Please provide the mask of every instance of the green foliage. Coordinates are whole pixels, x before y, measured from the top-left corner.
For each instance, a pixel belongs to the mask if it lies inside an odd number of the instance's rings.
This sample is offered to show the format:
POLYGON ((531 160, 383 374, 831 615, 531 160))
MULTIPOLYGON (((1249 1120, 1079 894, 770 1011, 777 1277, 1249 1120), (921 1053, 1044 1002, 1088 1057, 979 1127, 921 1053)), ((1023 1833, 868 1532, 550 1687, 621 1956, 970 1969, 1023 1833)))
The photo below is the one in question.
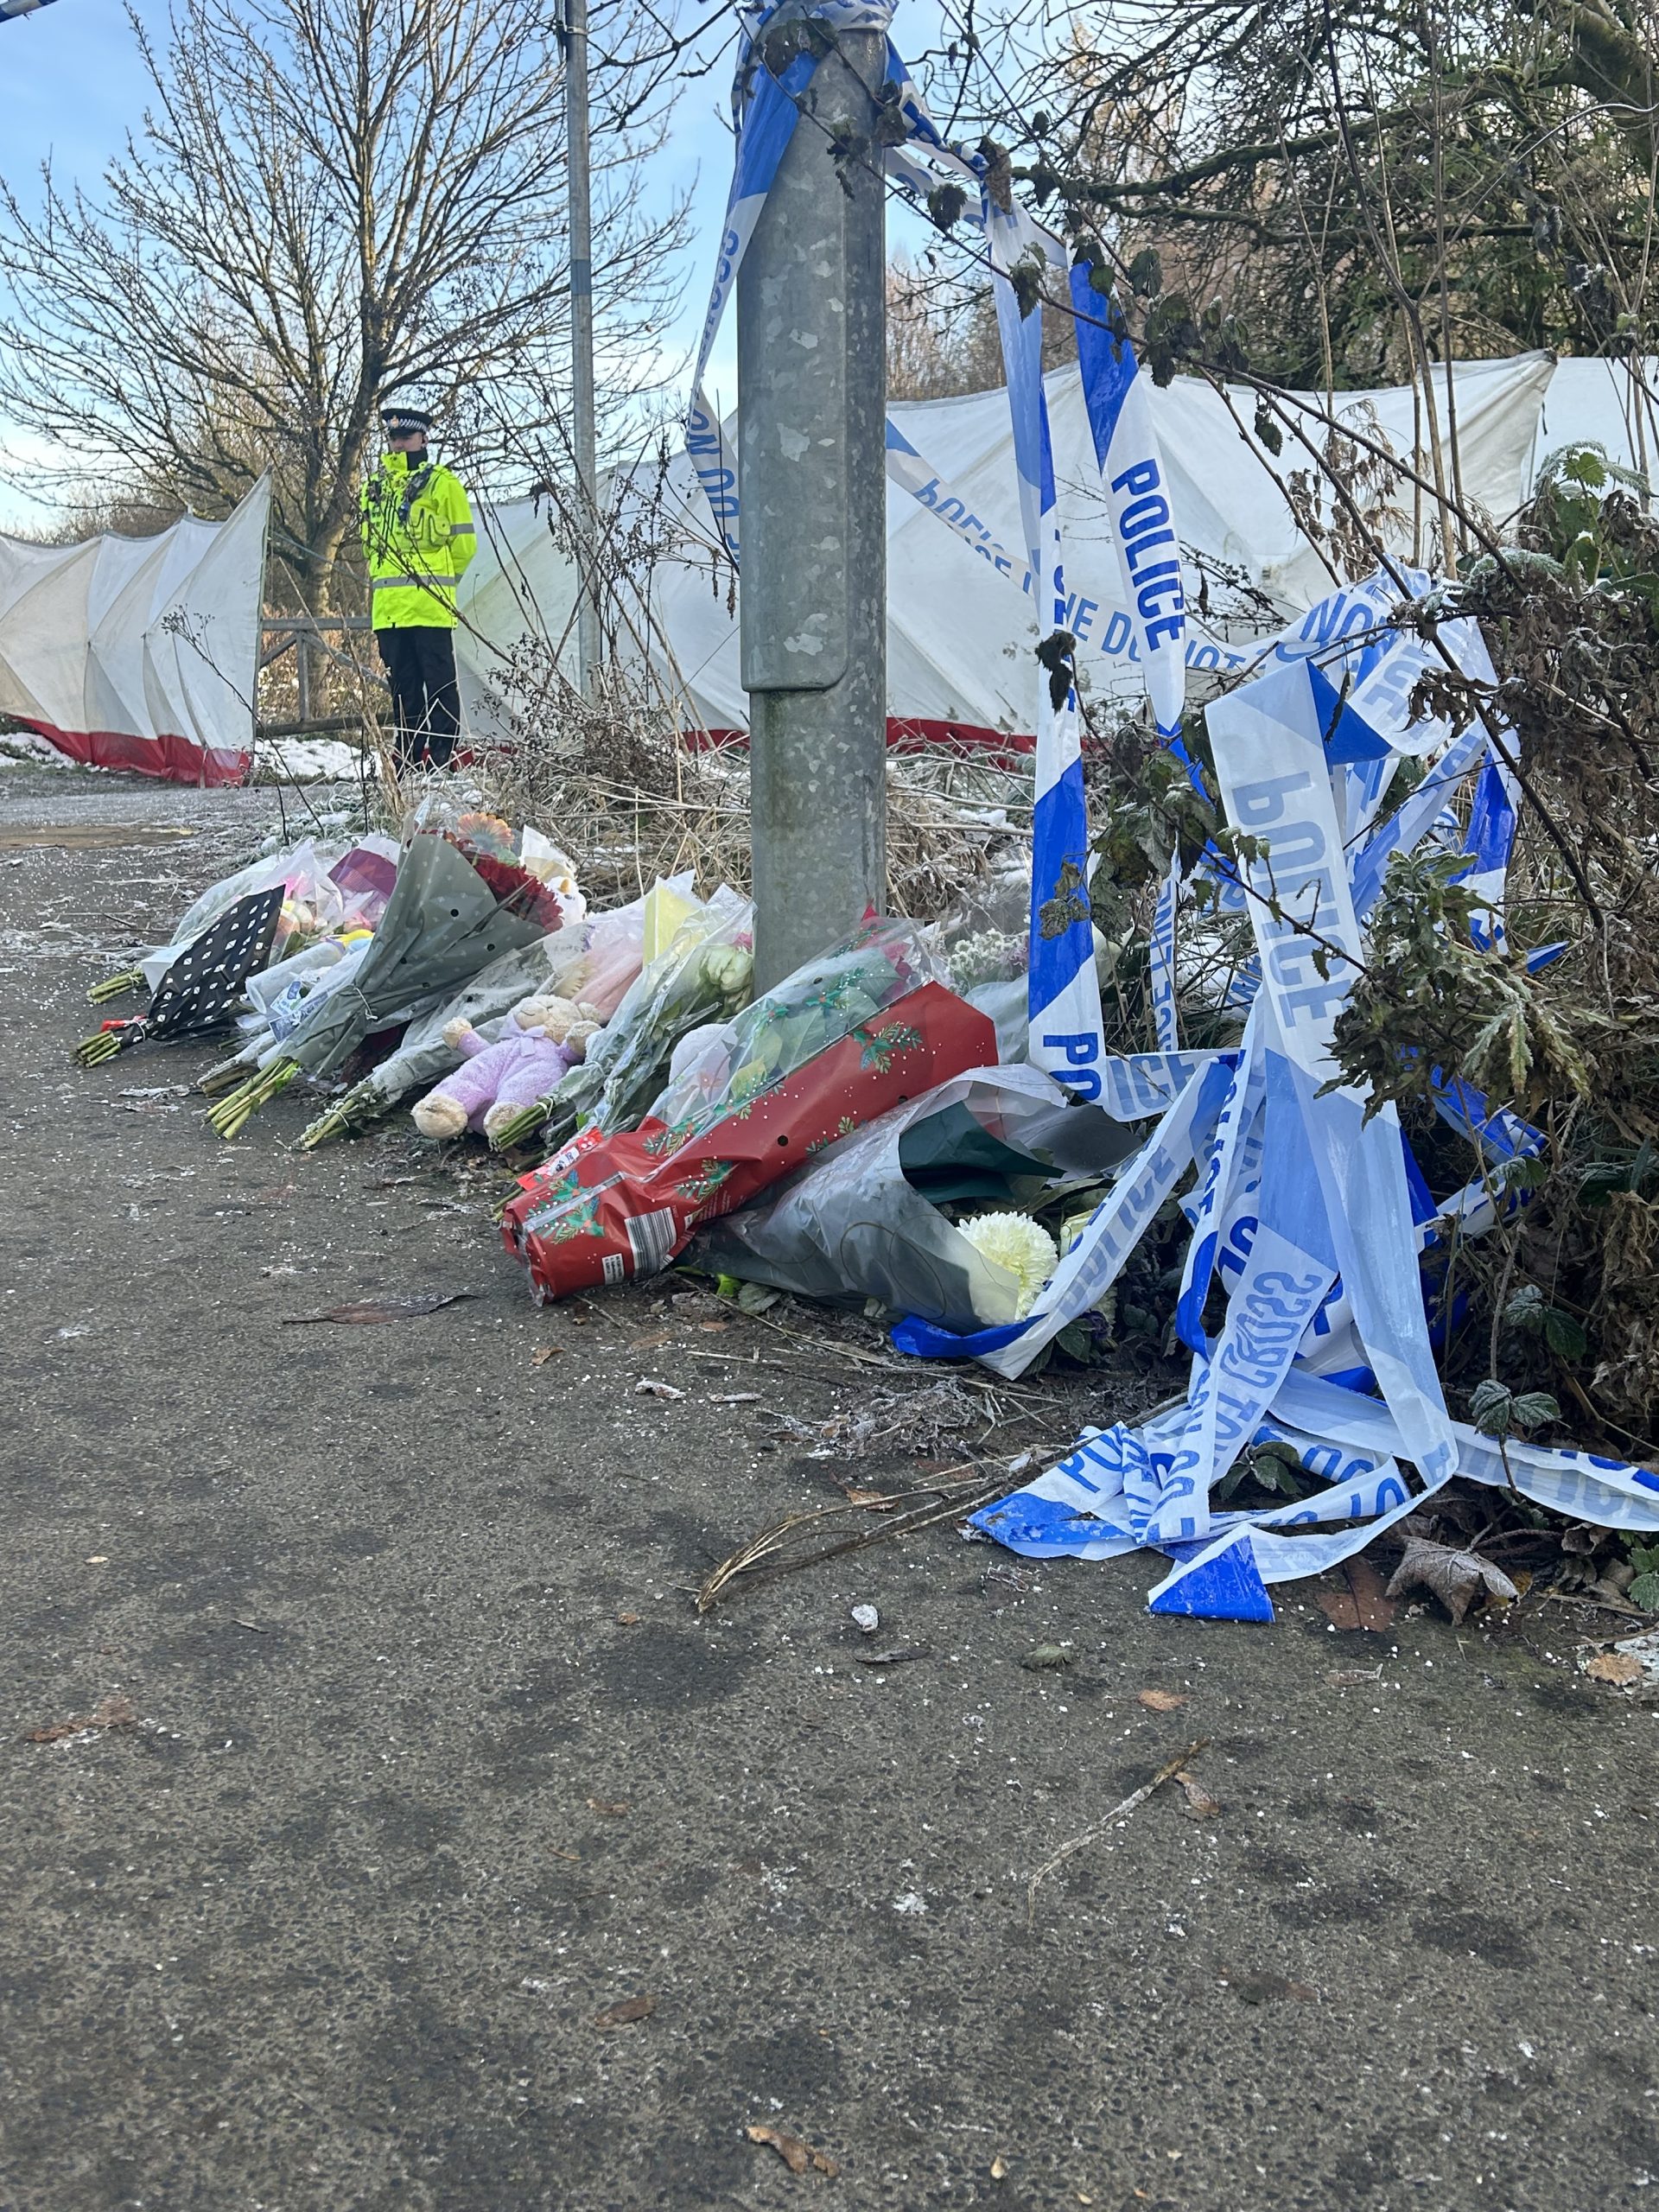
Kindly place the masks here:
POLYGON ((1127 280, 1133 292, 1141 297, 1153 298, 1163 289, 1162 267, 1159 254, 1153 247, 1144 247, 1134 255, 1126 270, 1127 280))
POLYGON ((1631 1539, 1627 1547, 1626 1556, 1637 1572, 1626 1593, 1629 1603, 1646 1611, 1659 1611, 1659 1544, 1646 1544, 1631 1539))
POLYGON ((927 203, 930 214, 940 229, 949 232, 960 219, 966 207, 967 196, 964 188, 954 183, 945 183, 938 187, 929 194, 927 203))
POLYGON ((1212 1490, 1212 1503, 1225 1506, 1247 1483, 1276 1500, 1293 1503, 1310 1495, 1321 1485, 1307 1475, 1294 1445, 1277 1440, 1247 1448, 1212 1490))
POLYGON ((1524 1336, 1542 1343, 1548 1351, 1567 1361, 1581 1361, 1588 1346, 1583 1325, 1569 1313, 1547 1301, 1540 1286, 1527 1283, 1510 1298, 1503 1310, 1504 1323, 1524 1336))
POLYGON ((1478 1383, 1470 1395, 1470 1413, 1474 1427, 1499 1440, 1518 1434, 1523 1435, 1560 1418, 1560 1404, 1551 1394, 1537 1390, 1516 1392, 1497 1378, 1488 1378, 1478 1383))
POLYGON ((1393 856, 1372 916, 1364 969, 1335 1025, 1334 1048, 1344 1080, 1369 1087, 1368 1113, 1387 1102, 1432 1101, 1444 1068, 1486 1092, 1493 1106, 1508 1101, 1527 1109, 1552 1085, 1581 1096, 1591 1090, 1591 1074, 1580 1041, 1551 1004, 1548 991, 1527 969, 1524 953, 1473 943, 1471 924, 1489 936, 1493 918, 1480 898, 1454 880, 1469 865, 1465 856, 1430 849, 1393 856))

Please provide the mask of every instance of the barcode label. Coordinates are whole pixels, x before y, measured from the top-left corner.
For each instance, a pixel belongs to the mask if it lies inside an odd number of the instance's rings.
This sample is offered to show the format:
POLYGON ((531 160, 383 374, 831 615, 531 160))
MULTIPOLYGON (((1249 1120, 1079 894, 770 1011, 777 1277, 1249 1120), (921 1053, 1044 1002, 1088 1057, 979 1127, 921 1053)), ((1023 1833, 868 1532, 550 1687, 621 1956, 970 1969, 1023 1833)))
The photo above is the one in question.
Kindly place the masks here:
POLYGON ((628 1217, 626 1226, 632 1258, 632 1273, 636 1279, 656 1273, 666 1264, 674 1249, 678 1232, 677 1217, 671 1209, 664 1208, 645 1215, 628 1217))
POLYGON ((608 1253, 602 1255, 603 1279, 607 1287, 618 1287, 626 1280, 626 1268, 620 1254, 608 1253))

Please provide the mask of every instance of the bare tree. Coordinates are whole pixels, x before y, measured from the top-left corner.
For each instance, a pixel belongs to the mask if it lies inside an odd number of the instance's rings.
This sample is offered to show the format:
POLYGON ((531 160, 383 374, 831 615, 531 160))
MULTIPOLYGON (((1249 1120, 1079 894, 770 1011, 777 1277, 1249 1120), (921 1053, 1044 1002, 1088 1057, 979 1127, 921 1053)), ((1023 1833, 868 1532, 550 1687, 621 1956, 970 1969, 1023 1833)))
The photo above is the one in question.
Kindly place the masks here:
POLYGON ((1013 173, 1058 227, 1108 252, 1144 307, 1146 346, 1155 365, 1198 352, 1188 336, 1215 309, 1260 372, 1294 385, 1353 388, 1425 377, 1429 361, 1505 353, 1527 346, 1618 358, 1652 350, 1659 22, 1656 0, 1419 0, 1379 9, 1373 0, 1289 0, 1267 10, 1249 0, 984 0, 960 20, 948 0, 945 21, 961 33, 929 66, 935 103, 969 132, 988 131, 1012 157, 1013 173))
MULTIPOLYGON (((382 401, 419 391, 454 411, 472 467, 487 471, 508 458, 493 423, 529 440, 560 430, 569 358, 562 82, 556 35, 538 7, 481 7, 476 0, 179 0, 159 46, 132 12, 152 103, 97 194, 60 187, 48 168, 38 213, 0 182, 0 410, 61 450, 58 484, 98 500, 110 478, 210 514, 225 513, 268 466, 275 472, 274 550, 285 556, 304 605, 327 607, 382 401)), ((652 383, 674 292, 665 258, 680 235, 683 209, 649 213, 639 192, 639 157, 658 140, 664 114, 623 16, 608 28, 595 128, 595 286, 601 334, 600 383, 614 414, 652 383)))
MULTIPOLYGON (((890 263, 887 273, 887 394, 896 401, 954 397, 992 389, 1003 382, 1003 359, 988 279, 976 264, 965 276, 956 257, 947 259, 931 250, 918 261, 900 254, 890 263)), ((1043 364, 1047 370, 1075 357, 1075 339, 1069 319, 1061 314, 1047 319, 1043 333, 1043 364)))

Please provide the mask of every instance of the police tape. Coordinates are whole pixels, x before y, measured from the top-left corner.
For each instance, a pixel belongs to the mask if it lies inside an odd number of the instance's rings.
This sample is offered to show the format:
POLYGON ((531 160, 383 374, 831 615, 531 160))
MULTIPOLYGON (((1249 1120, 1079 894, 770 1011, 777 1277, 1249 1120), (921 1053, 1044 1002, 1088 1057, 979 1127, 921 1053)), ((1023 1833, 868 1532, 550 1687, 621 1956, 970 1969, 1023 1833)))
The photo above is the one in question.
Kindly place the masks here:
MULTIPOLYGON (((906 1321, 894 1341, 919 1353, 967 1352, 1012 1376, 1117 1276, 1139 1236, 1192 1167, 1198 1179, 1181 1204, 1191 1230, 1175 1321, 1194 1358, 1185 1398, 1143 1423, 1087 1432, 1071 1453, 975 1519, 976 1529, 1028 1554, 1108 1558, 1149 1546, 1173 1561, 1148 1600, 1155 1610, 1269 1618, 1268 1588, 1351 1557, 1458 1473, 1613 1529, 1659 1529, 1659 1474, 1614 1459, 1486 1437, 1449 1417, 1433 1360, 1428 1309, 1437 1278, 1423 1270, 1452 1240, 1480 1235, 1525 1195, 1506 1186, 1508 1166, 1541 1149, 1541 1134, 1452 1078, 1438 1084, 1436 1109, 1484 1154, 1483 1171, 1448 1199, 1430 1198, 1394 1116, 1341 1081, 1331 1050, 1332 1028, 1364 951, 1359 886, 1374 898, 1382 856, 1412 849, 1435 827, 1448 795, 1475 779, 1478 803, 1502 815, 1497 794, 1478 795, 1491 760, 1484 730, 1447 736, 1421 786, 1348 857, 1340 813, 1361 762, 1334 759, 1309 657, 1291 654, 1208 711, 1224 814, 1256 842, 1239 874, 1262 980, 1238 1048, 1230 1054, 1153 1054, 1106 1063, 1103 1102, 1159 1116, 1156 1128, 1068 1253, 1027 1322, 964 1339, 906 1321), (1211 1501, 1243 1451, 1267 1442, 1287 1445, 1323 1488, 1296 1503, 1250 1511, 1217 1511, 1211 1501), (1217 1286, 1225 1295, 1218 1336, 1205 1334, 1205 1309, 1217 1286)), ((1479 823, 1463 844, 1496 874, 1513 833, 1502 821, 1479 823)))

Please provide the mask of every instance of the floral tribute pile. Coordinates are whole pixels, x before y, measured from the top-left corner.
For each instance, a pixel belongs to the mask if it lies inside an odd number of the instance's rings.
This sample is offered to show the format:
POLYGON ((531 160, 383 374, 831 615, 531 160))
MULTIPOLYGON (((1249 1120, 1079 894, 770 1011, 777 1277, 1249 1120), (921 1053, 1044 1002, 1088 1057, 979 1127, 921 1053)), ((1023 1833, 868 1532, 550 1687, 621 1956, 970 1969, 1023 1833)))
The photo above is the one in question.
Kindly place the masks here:
POLYGON ((591 1123, 528 1176, 503 1215, 504 1238, 527 1262, 537 1295, 546 1300, 653 1274, 683 1249, 698 1224, 743 1205, 825 1147, 894 1106, 969 1068, 995 1062, 995 1026, 948 988, 912 924, 877 921, 724 1024, 697 1038, 661 1097, 634 1129, 607 1135, 591 1123))

